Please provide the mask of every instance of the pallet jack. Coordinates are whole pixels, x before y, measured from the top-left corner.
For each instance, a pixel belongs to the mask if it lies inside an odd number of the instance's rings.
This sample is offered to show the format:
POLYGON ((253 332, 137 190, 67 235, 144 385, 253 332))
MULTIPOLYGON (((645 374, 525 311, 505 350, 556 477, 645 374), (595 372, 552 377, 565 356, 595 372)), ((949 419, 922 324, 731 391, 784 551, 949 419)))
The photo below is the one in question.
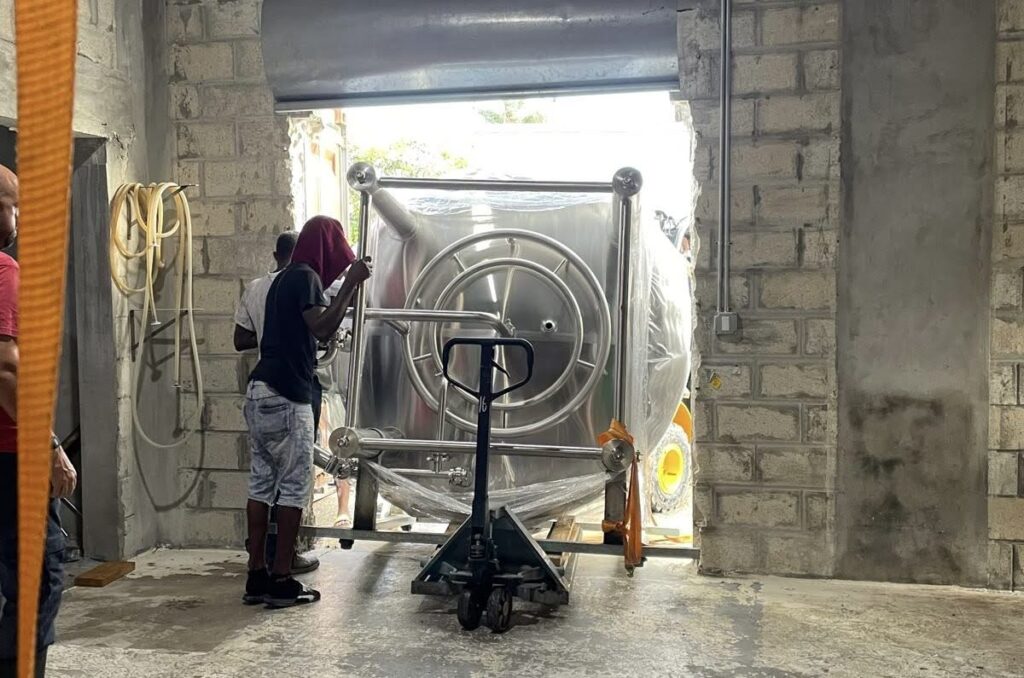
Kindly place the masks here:
POLYGON ((489 506, 488 477, 491 424, 491 404, 497 399, 529 382, 533 375, 534 351, 529 341, 513 338, 456 338, 445 343, 442 355, 443 376, 450 383, 478 401, 478 412, 473 501, 471 515, 437 551, 412 583, 412 594, 458 595, 457 617, 462 628, 474 631, 482 622, 495 633, 504 633, 512 625, 512 597, 548 605, 568 604, 569 585, 563 574, 538 544, 522 521, 504 505, 493 509, 489 506), (523 380, 497 392, 493 392, 493 378, 495 369, 510 377, 506 369, 495 361, 495 349, 518 348, 525 352, 528 374, 523 380), (453 349, 458 346, 477 346, 480 350, 479 386, 476 391, 449 375, 449 363, 453 349))

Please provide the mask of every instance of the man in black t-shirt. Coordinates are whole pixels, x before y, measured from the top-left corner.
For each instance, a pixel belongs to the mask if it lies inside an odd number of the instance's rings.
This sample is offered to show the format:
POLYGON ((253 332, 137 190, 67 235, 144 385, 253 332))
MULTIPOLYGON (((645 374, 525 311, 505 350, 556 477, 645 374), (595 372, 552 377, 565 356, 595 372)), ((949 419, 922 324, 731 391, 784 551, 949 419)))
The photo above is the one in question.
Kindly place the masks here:
POLYGON ((252 373, 246 396, 245 417, 249 428, 251 465, 247 511, 249 534, 249 573, 243 600, 249 605, 264 602, 275 608, 319 600, 320 594, 294 580, 290 574, 296 536, 312 489, 314 426, 312 403, 314 391, 317 341, 326 341, 335 335, 360 285, 370 276, 369 260, 356 261, 338 220, 317 216, 306 223, 298 237, 291 264, 276 277, 268 293, 259 362, 252 373), (278 535, 274 563, 266 563, 265 548, 270 507, 275 504, 278 535), (328 305, 322 291, 348 269, 339 294, 328 305))

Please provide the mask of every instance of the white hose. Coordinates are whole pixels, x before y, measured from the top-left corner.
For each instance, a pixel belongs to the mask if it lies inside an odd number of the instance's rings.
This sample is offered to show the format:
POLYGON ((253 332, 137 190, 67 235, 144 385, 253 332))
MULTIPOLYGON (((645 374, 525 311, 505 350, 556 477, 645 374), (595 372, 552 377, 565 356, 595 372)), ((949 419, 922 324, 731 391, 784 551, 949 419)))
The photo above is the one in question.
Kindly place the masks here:
POLYGON ((184 428, 184 435, 170 443, 159 443, 146 433, 139 418, 137 394, 148 323, 151 316, 154 324, 158 323, 155 295, 156 280, 161 271, 174 264, 179 254, 183 252, 176 288, 176 309, 174 335, 174 381, 176 389, 181 383, 181 349, 183 314, 187 317, 189 343, 195 377, 197 408, 193 418, 201 418, 204 407, 204 388, 195 331, 193 302, 192 221, 187 199, 181 187, 171 182, 147 185, 132 183, 120 186, 115 193, 111 206, 110 228, 110 268, 114 284, 129 301, 142 294, 141 330, 137 349, 139 358, 132 364, 130 398, 133 422, 139 436, 151 446, 162 449, 174 448, 186 442, 199 428, 198 422, 192 420, 184 428), (140 272, 143 284, 135 288, 127 279, 131 274, 130 262, 143 259, 140 272), (169 196, 174 200, 176 216, 170 224, 164 220, 164 203, 169 196), (164 240, 177 235, 179 245, 169 260, 165 260, 164 240), (119 257, 124 260, 124 280, 118 274, 119 257), (120 226, 123 217, 127 225, 123 238, 120 226), (128 243, 138 243, 133 250, 128 243))

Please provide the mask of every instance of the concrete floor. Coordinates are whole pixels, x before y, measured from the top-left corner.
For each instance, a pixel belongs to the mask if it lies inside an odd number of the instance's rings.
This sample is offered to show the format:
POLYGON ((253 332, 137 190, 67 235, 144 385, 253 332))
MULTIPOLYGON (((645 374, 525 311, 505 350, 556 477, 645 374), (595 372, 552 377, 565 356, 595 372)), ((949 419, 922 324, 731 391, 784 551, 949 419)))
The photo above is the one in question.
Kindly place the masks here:
POLYGON ((409 584, 429 546, 366 545, 350 552, 331 550, 324 555, 322 568, 308 579, 325 593, 317 605, 274 612, 239 604, 245 566, 241 554, 212 551, 160 551, 137 558, 137 573, 104 589, 75 589, 66 594, 59 624, 60 643, 51 651, 51 676, 184 678, 324 676, 708 676, 1024 676, 1024 596, 974 590, 771 578, 714 579, 698 576, 690 561, 651 561, 632 580, 623 575, 619 559, 586 556, 577 569, 573 605, 550 614, 519 613, 516 626, 504 636, 459 630, 451 602, 409 595, 409 584))

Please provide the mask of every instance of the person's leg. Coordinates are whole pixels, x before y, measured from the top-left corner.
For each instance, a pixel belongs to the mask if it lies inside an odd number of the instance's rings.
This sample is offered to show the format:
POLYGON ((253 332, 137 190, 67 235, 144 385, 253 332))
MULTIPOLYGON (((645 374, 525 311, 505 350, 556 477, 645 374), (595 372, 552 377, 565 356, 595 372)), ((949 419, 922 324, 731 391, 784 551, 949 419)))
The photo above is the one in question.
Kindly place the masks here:
POLYGON ((0 527, 0 593, 3 599, 3 607, 0 613, 0 678, 14 678, 16 674, 17 636, 17 594, 18 574, 16 529, 10 526, 0 527))
POLYGON ((46 547, 43 564, 43 570, 39 595, 36 676, 44 676, 47 650, 55 641, 55 622, 58 615, 64 586, 64 570, 63 557, 66 545, 59 519, 59 505, 57 499, 50 502, 48 517, 46 547))
POLYGON ((318 601, 321 594, 304 586, 289 576, 297 537, 303 511, 309 499, 313 483, 313 419, 311 406, 292 403, 290 435, 273 450, 279 473, 278 532, 277 554, 273 565, 267 603, 273 607, 287 607, 298 603, 318 601))
POLYGON ((267 570, 266 548, 269 508, 267 504, 249 498, 246 508, 248 527, 248 538, 249 570, 267 570))
POLYGON ((248 531, 247 549, 249 556, 249 570, 243 602, 250 604, 263 603, 269 584, 269 576, 267 572, 266 549, 269 512, 275 495, 278 478, 273 452, 276 441, 286 434, 288 426, 287 402, 263 384, 256 382, 249 385, 244 413, 249 430, 251 462, 249 484, 249 495, 246 507, 248 531))

